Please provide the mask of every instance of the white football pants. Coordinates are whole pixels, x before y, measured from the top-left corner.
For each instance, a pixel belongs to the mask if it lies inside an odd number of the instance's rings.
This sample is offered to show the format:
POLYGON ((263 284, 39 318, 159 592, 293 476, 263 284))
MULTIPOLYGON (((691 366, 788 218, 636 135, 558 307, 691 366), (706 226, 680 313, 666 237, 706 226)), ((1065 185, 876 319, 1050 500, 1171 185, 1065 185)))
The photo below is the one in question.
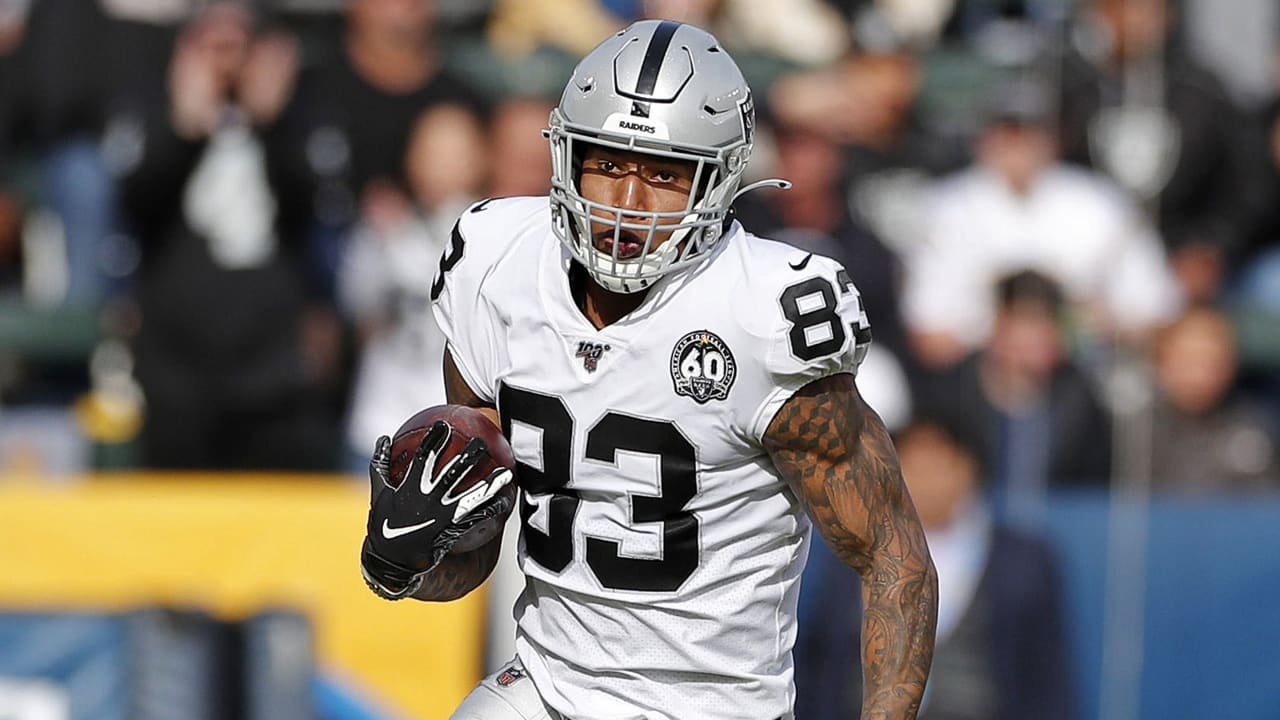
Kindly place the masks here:
POLYGON ((496 672, 484 678, 480 683, 464 700, 449 720, 565 720, 562 716, 546 706, 518 659, 513 659, 496 672))

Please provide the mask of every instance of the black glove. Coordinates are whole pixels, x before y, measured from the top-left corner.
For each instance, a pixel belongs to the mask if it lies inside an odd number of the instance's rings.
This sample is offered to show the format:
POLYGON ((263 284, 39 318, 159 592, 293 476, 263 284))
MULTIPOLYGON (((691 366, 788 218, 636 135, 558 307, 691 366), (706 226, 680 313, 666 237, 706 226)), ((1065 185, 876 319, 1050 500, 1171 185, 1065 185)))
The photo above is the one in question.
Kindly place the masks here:
POLYGON ((361 556, 362 575, 372 591, 387 599, 400 599, 416 592, 423 576, 438 564, 462 535, 477 524, 511 511, 511 498, 498 492, 514 479, 511 469, 498 467, 473 487, 455 495, 453 490, 475 469, 488 450, 483 440, 474 438, 434 474, 424 477, 424 470, 435 467, 439 454, 447 445, 453 430, 446 421, 436 421, 425 434, 400 484, 394 488, 388 476, 391 442, 388 436, 379 437, 369 468, 373 496, 361 556))

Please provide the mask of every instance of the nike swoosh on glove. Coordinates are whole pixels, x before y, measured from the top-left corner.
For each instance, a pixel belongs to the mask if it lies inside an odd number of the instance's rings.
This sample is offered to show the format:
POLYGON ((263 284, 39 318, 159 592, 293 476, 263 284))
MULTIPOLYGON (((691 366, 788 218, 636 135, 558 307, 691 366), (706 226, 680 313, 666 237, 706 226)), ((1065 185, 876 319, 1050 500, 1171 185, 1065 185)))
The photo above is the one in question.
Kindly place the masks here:
POLYGON ((391 439, 385 435, 379 439, 369 465, 372 499, 361 556, 362 573, 371 590, 383 598, 395 600, 412 595, 421 586, 422 576, 434 569, 459 539, 476 524, 511 511, 512 499, 499 493, 513 478, 512 470, 505 468, 494 468, 487 477, 464 489, 487 454, 487 445, 482 439, 474 438, 452 457, 442 458, 441 453, 449 444, 454 429, 446 422, 438 419, 425 433, 401 482, 395 485, 389 476, 391 439))

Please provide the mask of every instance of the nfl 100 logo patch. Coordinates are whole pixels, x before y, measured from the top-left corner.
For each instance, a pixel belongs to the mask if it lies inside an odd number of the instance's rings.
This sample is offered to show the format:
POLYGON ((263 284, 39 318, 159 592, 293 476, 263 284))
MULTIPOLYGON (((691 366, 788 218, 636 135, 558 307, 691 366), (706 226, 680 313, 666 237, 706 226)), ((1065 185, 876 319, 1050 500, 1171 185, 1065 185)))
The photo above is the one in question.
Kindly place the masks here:
POLYGON ((736 376, 736 364, 729 348, 719 337, 707 330, 699 330, 685 335, 674 346, 670 362, 670 370, 676 394, 691 397, 697 404, 704 404, 712 400, 722 400, 726 399, 736 376))
POLYGON ((580 341, 575 352, 575 357, 582 360, 584 369, 589 373, 593 373, 599 368, 599 363, 605 352, 611 350, 611 346, 607 344, 587 341, 580 341))

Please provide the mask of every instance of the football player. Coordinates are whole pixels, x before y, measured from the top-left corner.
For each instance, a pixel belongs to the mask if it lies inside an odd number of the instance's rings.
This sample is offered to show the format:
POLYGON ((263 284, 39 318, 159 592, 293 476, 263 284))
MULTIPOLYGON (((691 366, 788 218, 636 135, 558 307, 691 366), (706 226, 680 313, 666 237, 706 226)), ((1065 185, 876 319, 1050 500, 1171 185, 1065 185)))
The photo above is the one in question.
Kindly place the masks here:
MULTIPOLYGON (((452 716, 457 719, 727 720, 792 718, 794 698, 792 657, 799 586, 812 526, 863 579, 864 718, 915 718, 930 666, 936 618, 937 578, 886 428, 860 396, 854 378, 871 336, 857 290, 837 262, 749 234, 731 215, 753 144, 753 97, 736 64, 709 33, 671 21, 641 21, 605 40, 579 63, 548 123, 553 172, 551 196, 485 200, 462 213, 433 283, 433 312, 449 342, 444 368, 449 402, 481 409, 500 424, 516 455, 521 531, 518 560, 528 583, 517 603, 517 655, 505 669, 483 680, 452 716)), ((377 537, 379 503, 374 503, 362 562, 372 588, 384 596, 448 602, 480 586, 495 564, 499 542, 443 556, 421 551, 447 530, 428 525, 410 542, 377 537)), ((443 517, 438 493, 418 493, 416 482, 404 484, 415 518, 443 517)), ((466 471, 465 458, 441 471, 451 483, 466 471)))

